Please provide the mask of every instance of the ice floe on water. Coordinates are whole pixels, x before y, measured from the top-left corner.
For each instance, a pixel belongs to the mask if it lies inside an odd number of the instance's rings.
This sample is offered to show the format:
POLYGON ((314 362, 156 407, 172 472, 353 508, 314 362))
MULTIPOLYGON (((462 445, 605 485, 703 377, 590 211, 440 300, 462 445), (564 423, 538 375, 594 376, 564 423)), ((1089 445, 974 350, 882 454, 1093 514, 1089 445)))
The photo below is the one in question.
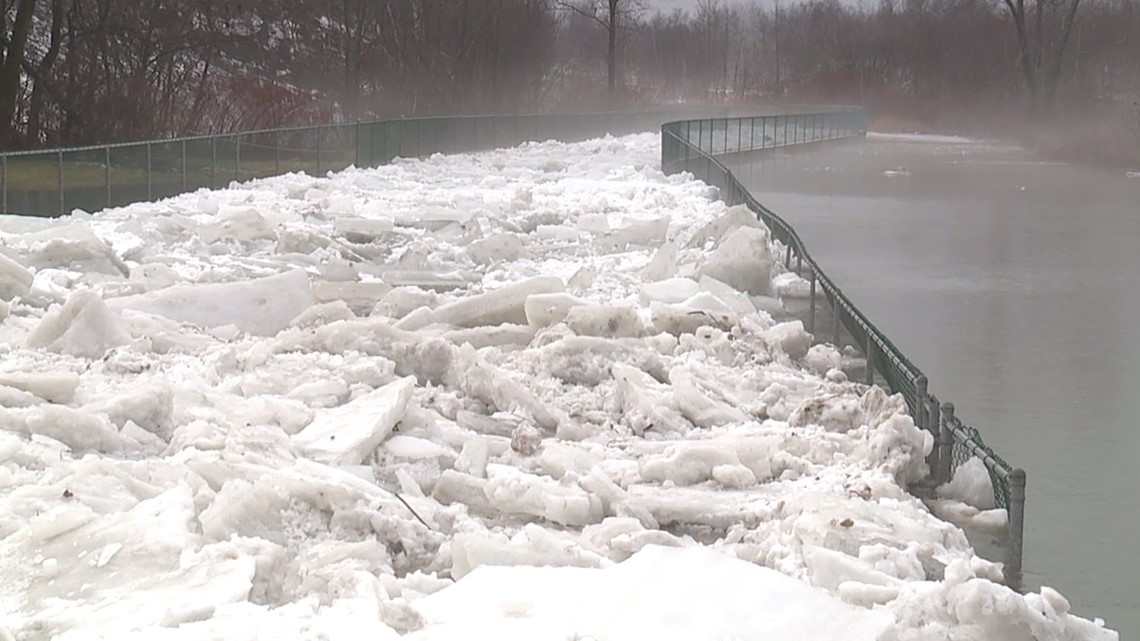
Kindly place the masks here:
MULTIPOLYGON (((905 488, 923 477, 932 437, 915 427, 901 398, 847 380, 852 357, 814 339, 782 312, 784 300, 807 295, 804 279, 787 272, 766 228, 747 211, 715 201, 716 190, 683 175, 665 177, 657 167, 659 137, 650 134, 569 144, 550 142, 472 155, 442 156, 317 177, 295 174, 45 223, 0 218, 0 638, 31 639, 676 639, 1111 639, 1117 635, 1070 613, 1067 601, 1052 589, 1023 596, 1001 585, 1001 566, 977 557, 961 530, 935 516, 905 488)), ((967 465, 936 502, 999 531, 1005 524, 982 474, 967 465)))

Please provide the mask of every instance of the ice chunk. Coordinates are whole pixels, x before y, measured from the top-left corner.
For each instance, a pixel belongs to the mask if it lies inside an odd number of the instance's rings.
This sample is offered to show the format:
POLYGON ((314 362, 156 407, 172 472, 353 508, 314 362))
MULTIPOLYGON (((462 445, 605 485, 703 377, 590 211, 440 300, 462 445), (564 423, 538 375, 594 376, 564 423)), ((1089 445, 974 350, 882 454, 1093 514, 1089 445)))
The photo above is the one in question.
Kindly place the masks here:
POLYGON ((706 326, 712 326, 725 331, 733 326, 737 316, 723 304, 717 305, 705 300, 688 299, 684 305, 672 305, 655 302, 650 305, 653 328, 658 332, 662 332, 677 336, 696 333, 699 328, 706 326), (689 306, 692 302, 697 306, 689 306))
POLYGON ((701 427, 739 423, 745 422, 748 417, 738 408, 739 400, 732 403, 724 401, 724 390, 697 376, 683 367, 678 366, 671 369, 669 375, 674 391, 674 400, 680 412, 694 424, 701 427))
POLYGON ((567 315, 565 322, 575 333, 586 336, 609 337, 637 337, 644 334, 644 327, 635 309, 629 305, 586 305, 572 308, 567 315))
POLYGON ((837 349, 832 345, 828 344, 819 344, 811 347, 804 357, 803 362, 806 367, 817 374, 825 376, 833 370, 837 370, 841 367, 842 359, 841 355, 837 349))
POLYGON ((55 352, 92 359, 101 358, 109 349, 130 343, 131 338, 118 314, 111 311, 100 297, 93 290, 83 289, 74 292, 63 306, 47 313, 27 337, 28 347, 41 347, 55 352))
POLYGON ((405 435, 395 435, 388 439, 383 446, 385 450, 396 457, 410 459, 420 459, 437 458, 443 456, 455 456, 454 452, 429 440, 405 435))
POLYGON ((777 324, 769 329, 762 332, 762 337, 770 344, 777 346, 791 358, 797 360, 806 356, 814 339, 813 335, 805 331, 802 321, 796 320, 777 324))
POLYGON ((731 308, 737 314, 742 316, 756 312, 756 307, 747 295, 724 283, 710 276, 701 276, 699 283, 700 289, 711 294, 731 308))
POLYGON ((467 248, 468 255, 476 264, 485 265, 497 262, 510 262, 515 261, 527 255, 526 246, 524 238, 516 234, 506 233, 497 233, 472 242, 467 248))
POLYGON ((456 345, 470 344, 477 349, 490 346, 528 345, 534 338, 536 331, 536 327, 525 325, 502 324, 496 327, 479 327, 445 332, 442 338, 456 345))
POLYGON ((668 279, 674 276, 677 272, 677 265, 678 249, 676 244, 672 242, 667 242, 656 250, 648 265, 641 272, 642 278, 650 282, 668 279))
POLYGON ((172 433, 172 419, 174 404, 173 390, 167 384, 155 383, 137 384, 115 394, 111 394, 83 407, 84 412, 106 415, 112 423, 122 429, 129 421, 144 429, 165 439, 169 439, 172 433))
POLYGON ((551 440, 543 444, 540 459, 540 463, 544 471, 555 479, 562 479, 569 471, 581 476, 588 474, 604 457, 590 451, 583 446, 551 440))
POLYGON ((488 478, 485 487, 485 493, 491 503, 498 511, 510 514, 529 514, 563 525, 580 527, 592 523, 600 522, 603 516, 601 504, 598 498, 573 485, 564 485, 549 478, 525 473, 513 467, 502 465, 488 464, 487 469, 488 478))
POLYGON ((77 374, 69 372, 35 373, 34 372, 0 372, 0 385, 21 390, 52 403, 67 404, 74 398, 75 391, 79 384, 80 378, 77 374))
POLYGON ((112 299, 107 303, 113 308, 137 310, 204 327, 215 327, 233 325, 250 334, 265 336, 275 335, 301 313, 316 302, 305 272, 297 269, 277 275, 248 281, 215 284, 179 285, 141 295, 112 299))
POLYGON ((730 232, 741 227, 751 227, 768 232, 767 226, 745 205, 737 205, 728 209, 725 213, 696 232, 691 238, 689 243, 689 247, 702 247, 710 241, 722 239, 730 232))
POLYGON ((549 430, 555 430, 565 419, 565 413, 554 407, 548 407, 537 398, 532 391, 512 379, 499 369, 479 357, 470 345, 460 348, 456 362, 448 374, 451 383, 463 390, 466 394, 484 401, 500 411, 520 409, 528 413, 538 425, 549 430))
POLYGON ((371 219, 340 217, 333 220, 334 232, 352 242, 361 243, 369 243, 390 233, 394 230, 394 221, 387 219, 371 219))
POLYGON ((578 230, 595 234, 609 231, 610 227, 607 214, 582 214, 577 218, 576 226, 578 230))
POLYGON ((526 525, 514 538, 487 531, 463 532, 455 535, 451 543, 452 566, 452 576, 458 580, 481 566, 599 567, 606 564, 605 559, 596 554, 581 548, 572 536, 546 529, 534 523, 526 525))
POLYGON ((110 452, 119 450, 122 444, 122 439, 115 427, 102 417, 64 406, 44 404, 24 409, 0 409, 0 428, 31 434, 47 436, 67 445, 76 451, 97 451, 110 452))
POLYGON ((796 639, 806 641, 884 641, 894 638, 896 621, 888 611, 859 608, 779 572, 709 549, 648 546, 621 564, 603 569, 568 567, 502 567, 489 563, 477 568, 454 585, 412 604, 429 622, 418 639, 535 639, 596 639, 600 641, 651 639, 662 641, 796 639))
POLYGON ((655 218, 657 219, 634 221, 626 226, 603 235, 598 238, 596 244, 604 249, 622 250, 631 245, 644 245, 657 246, 665 241, 669 225, 669 218, 655 218))
POLYGON ((503 323, 526 324, 525 301, 530 295, 561 292, 565 289, 561 280, 555 277, 537 277, 509 285, 476 296, 469 296, 435 309, 432 314, 432 321, 464 327, 476 327, 484 325, 498 325, 503 323))
POLYGON ((617 396, 623 408, 623 419, 637 434, 649 429, 667 432, 689 429, 690 424, 677 410, 671 398, 670 388, 654 380, 649 374, 623 363, 613 363, 612 373, 616 383, 617 396))
POLYGON ((199 226, 197 232, 200 238, 207 244, 212 244, 222 239, 249 242, 260 240, 276 240, 276 235, 271 224, 255 209, 247 207, 239 208, 228 206, 223 206, 213 221, 199 226))
POLYGON ((32 273, 10 257, 0 251, 0 300, 9 301, 28 292, 33 282, 33 277, 32 273))
POLYGON ((346 282, 340 281, 318 280, 312 284, 313 294, 318 302, 344 301, 354 312, 362 315, 367 313, 374 308, 378 301, 394 289, 391 284, 373 281, 369 282, 346 282))
POLYGON ((937 487, 938 496, 957 500, 963 502, 980 510, 988 510, 995 507, 993 484, 989 473, 983 461, 976 457, 972 457, 956 469, 950 482, 937 487))
POLYGON ((416 382, 415 377, 405 377, 339 407, 319 412, 312 422, 299 433, 292 437, 293 442, 314 460, 341 465, 356 465, 362 463, 390 433, 403 416, 416 382))
POLYGON ((691 297, 701 291, 698 283, 688 278, 671 278, 669 279, 645 284, 641 287, 639 296, 641 304, 647 305, 654 301, 668 303, 679 303, 691 297))
POLYGON ((804 400, 791 414, 788 419, 788 425, 796 427, 815 425, 834 432, 846 432, 859 427, 867 421, 859 400, 849 395, 825 394, 804 400))
POLYGON ((773 260, 770 249, 770 238, 766 229, 751 227, 738 227, 723 238, 706 260, 699 271, 699 276, 708 276, 724 283, 739 291, 757 295, 767 295, 771 290, 773 260))
POLYGON ((290 327, 301 328, 312 328, 319 327, 340 321, 354 320, 358 318, 343 300, 336 300, 312 306, 304 311, 290 322, 290 327))
POLYGON ((566 293, 555 293, 551 294, 535 294, 527 297, 524 306, 527 322, 533 327, 546 327, 564 321, 572 308, 589 304, 585 301, 566 293))
POLYGON ((65 268, 83 273, 104 273, 129 277, 130 269, 108 244, 94 234, 87 223, 71 222, 56 225, 44 230, 23 235, 11 240, 11 246, 20 252, 23 264, 38 270, 49 268, 65 268))
POLYGON ((430 309, 436 305, 439 296, 436 292, 415 287, 396 287, 383 296, 376 304, 372 311, 372 315, 381 315, 396 319, 402 318, 414 310, 425 307, 430 309))

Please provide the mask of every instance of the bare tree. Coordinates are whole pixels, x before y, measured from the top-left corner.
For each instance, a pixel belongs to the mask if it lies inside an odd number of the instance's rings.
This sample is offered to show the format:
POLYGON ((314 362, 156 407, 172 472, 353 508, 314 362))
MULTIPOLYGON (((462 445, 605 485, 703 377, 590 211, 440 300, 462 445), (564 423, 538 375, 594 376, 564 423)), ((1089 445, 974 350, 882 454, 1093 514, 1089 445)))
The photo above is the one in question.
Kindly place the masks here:
POLYGON ((1003 0, 1013 20, 1016 33, 1018 49, 1018 63, 1033 112, 1039 114, 1048 111, 1060 79, 1066 50, 1081 0, 1032 0, 1027 4, 1026 0, 1003 0))
POLYGON ((607 36, 607 69, 608 89, 611 99, 615 94, 618 71, 618 46, 623 34, 630 29, 640 13, 644 11, 644 7, 639 0, 581 0, 577 2, 571 1, 559 1, 558 6, 592 20, 605 29, 607 36))

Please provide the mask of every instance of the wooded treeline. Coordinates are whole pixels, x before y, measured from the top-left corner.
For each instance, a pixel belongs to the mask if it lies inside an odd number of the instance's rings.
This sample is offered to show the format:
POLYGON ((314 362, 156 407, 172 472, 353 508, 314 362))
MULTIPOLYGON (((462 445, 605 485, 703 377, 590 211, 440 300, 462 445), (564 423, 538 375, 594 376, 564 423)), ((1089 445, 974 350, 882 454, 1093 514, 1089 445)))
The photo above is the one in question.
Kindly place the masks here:
POLYGON ((831 101, 863 104, 902 117, 927 111, 934 105, 984 107, 1046 116, 1060 105, 1109 102, 1133 106, 1140 95, 1140 0, 882 0, 866 9, 836 0, 751 0, 733 5, 723 0, 701 0, 693 12, 655 12, 650 0, 5 0, 0 22, 0 148, 68 145, 397 116, 604 109, 677 102, 831 101))

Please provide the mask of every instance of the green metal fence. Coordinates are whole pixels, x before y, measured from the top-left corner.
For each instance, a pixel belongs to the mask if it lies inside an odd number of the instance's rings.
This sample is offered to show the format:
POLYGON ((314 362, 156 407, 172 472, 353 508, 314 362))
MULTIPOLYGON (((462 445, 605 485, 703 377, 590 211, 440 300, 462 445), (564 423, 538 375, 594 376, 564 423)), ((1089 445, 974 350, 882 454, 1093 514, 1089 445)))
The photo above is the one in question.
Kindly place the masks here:
POLYGON ((960 422, 951 403, 942 403, 928 391, 928 381, 921 371, 863 314, 819 266, 791 225, 759 202, 715 156, 861 136, 866 134, 865 113, 862 109, 844 108, 814 113, 677 121, 662 125, 662 170, 667 174, 687 171, 721 190, 721 197, 729 204, 746 204, 769 226, 774 238, 786 247, 785 263, 790 269, 795 259, 796 271, 810 281, 809 331, 815 332, 816 301, 821 292, 833 310, 835 336, 838 343, 841 325, 866 355, 866 382, 871 385, 877 374, 891 391, 903 395, 918 426, 933 433, 937 444, 929 459, 933 482, 948 482, 958 467, 975 455, 985 464, 993 484, 995 504, 1008 510, 1010 528, 1007 552, 1007 580, 1018 584, 1021 575, 1026 475, 1023 470, 1013 468, 985 444, 977 430, 960 422))
POLYGON ((601 135, 656 131, 666 120, 727 114, 724 108, 684 109, 574 114, 538 114, 417 118, 275 129, 227 134, 74 148, 0 153, 0 209, 3 213, 42 216, 61 216, 78 209, 89 211, 167 197, 204 187, 216 188, 240 181, 298 171, 317 175, 353 166, 362 167, 386 164, 398 157, 423 157, 436 153, 472 152, 550 139, 577 141, 601 135))

